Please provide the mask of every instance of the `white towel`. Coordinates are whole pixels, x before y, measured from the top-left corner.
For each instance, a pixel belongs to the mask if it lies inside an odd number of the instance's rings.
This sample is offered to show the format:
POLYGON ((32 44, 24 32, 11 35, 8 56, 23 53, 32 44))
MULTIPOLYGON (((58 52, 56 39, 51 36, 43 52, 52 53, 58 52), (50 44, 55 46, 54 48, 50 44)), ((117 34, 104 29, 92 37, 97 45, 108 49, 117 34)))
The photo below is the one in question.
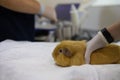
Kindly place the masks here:
POLYGON ((109 64, 107 65, 94 65, 94 68, 96 68, 96 70, 99 76, 99 80, 120 80, 120 64, 109 64))
POLYGON ((21 41, 18 42, 10 40, 6 40, 0 43, 0 80, 120 80, 120 66, 119 64, 103 65, 89 65, 87 64, 79 66, 66 67, 62 67, 56 66, 54 61, 52 57, 52 52, 55 47, 58 43, 39 42, 29 42, 25 41, 21 42, 21 41))
POLYGON ((98 77, 99 79, 98 74, 99 73, 97 73, 95 68, 91 65, 85 64, 86 65, 79 66, 75 66, 71 67, 70 71, 68 72, 66 78, 67 76, 66 80, 99 80, 98 77))

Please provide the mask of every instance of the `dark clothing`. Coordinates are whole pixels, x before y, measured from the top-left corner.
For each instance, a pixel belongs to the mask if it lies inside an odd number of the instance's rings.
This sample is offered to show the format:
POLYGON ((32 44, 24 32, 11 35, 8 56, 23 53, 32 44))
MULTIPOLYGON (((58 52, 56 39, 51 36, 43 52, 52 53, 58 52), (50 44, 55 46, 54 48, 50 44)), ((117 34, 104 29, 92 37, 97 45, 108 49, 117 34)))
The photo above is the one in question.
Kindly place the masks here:
POLYGON ((34 15, 22 13, 17 12, 9 10, 9 9, 4 8, 0 6, 0 41, 2 41, 6 39, 10 39, 18 41, 25 40, 29 41, 33 41, 34 39, 34 15))

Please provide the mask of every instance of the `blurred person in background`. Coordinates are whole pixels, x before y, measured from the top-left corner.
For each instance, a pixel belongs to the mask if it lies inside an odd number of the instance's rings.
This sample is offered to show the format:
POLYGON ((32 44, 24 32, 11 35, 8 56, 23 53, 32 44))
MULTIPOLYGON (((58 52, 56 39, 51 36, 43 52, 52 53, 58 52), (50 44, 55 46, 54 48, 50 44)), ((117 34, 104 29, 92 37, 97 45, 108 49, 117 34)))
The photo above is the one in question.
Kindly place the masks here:
POLYGON ((18 41, 25 40, 30 41, 34 41, 35 27, 34 20, 35 22, 34 17, 36 15, 43 16, 55 22, 57 21, 55 9, 54 8, 50 6, 46 6, 39 2, 35 0, 0 0, 0 41, 7 40, 5 39, 10 39, 18 41))

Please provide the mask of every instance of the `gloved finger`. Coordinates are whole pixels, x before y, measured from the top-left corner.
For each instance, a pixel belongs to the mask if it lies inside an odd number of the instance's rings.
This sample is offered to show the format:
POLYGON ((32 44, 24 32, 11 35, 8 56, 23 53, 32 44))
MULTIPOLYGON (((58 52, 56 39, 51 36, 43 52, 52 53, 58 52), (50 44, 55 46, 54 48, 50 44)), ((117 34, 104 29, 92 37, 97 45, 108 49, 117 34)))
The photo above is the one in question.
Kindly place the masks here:
POLYGON ((86 53, 85 54, 85 63, 88 64, 90 63, 90 54, 86 53))

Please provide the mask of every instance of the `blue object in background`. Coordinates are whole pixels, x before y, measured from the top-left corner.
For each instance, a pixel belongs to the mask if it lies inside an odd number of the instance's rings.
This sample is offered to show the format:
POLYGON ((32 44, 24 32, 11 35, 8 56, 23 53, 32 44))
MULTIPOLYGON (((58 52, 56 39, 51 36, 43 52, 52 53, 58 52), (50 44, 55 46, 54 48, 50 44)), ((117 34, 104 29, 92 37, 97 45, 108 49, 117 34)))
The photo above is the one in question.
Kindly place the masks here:
MULTIPOLYGON (((70 21, 70 14, 71 6, 73 3, 69 4, 58 4, 55 9, 56 9, 57 16, 58 20, 65 20, 70 21)), ((75 7, 78 8, 79 7, 79 3, 74 3, 75 7)))

